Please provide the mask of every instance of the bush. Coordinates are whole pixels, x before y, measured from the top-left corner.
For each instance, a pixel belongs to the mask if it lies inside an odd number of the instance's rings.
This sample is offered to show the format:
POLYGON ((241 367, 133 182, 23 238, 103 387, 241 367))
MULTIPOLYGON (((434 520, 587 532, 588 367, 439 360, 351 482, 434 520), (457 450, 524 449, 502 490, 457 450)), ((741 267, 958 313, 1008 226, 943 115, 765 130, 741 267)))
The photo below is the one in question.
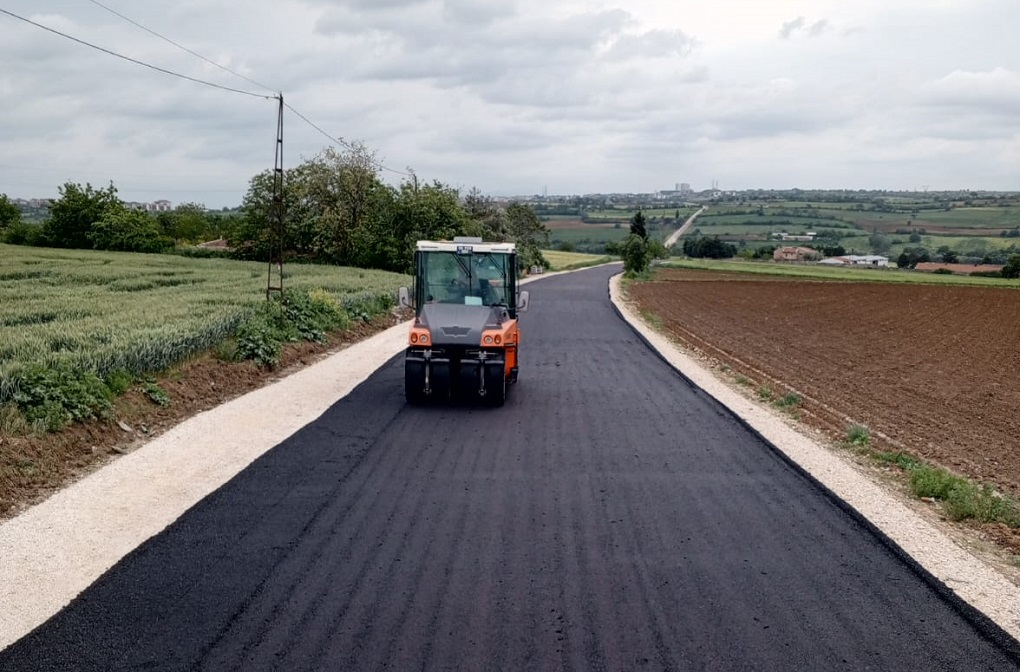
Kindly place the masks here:
POLYGON ((236 334, 235 352, 238 359, 255 361, 261 367, 272 367, 279 363, 282 342, 285 337, 275 326, 265 310, 260 310, 257 314, 245 321, 239 328, 236 334))
POLYGON ((122 395, 129 389, 134 382, 135 378, 130 372, 122 369, 118 369, 107 374, 104 382, 114 397, 122 395))
POLYGON ((111 408, 111 402, 115 395, 95 372, 76 370, 65 362, 54 366, 47 366, 40 364, 31 364, 16 375, 15 382, 16 390, 12 398, 29 422, 50 431, 55 431, 63 428, 75 421, 90 419, 111 408))
POLYGON ((1007 261, 1001 272, 1001 277, 1009 279, 1015 279, 1020 277, 1020 255, 1011 255, 1007 261))
POLYGON ((353 301, 346 307, 341 306, 324 290, 301 291, 289 290, 282 301, 276 300, 262 304, 253 316, 241 324, 235 335, 234 348, 234 358, 254 360, 259 366, 272 367, 278 364, 283 342, 295 342, 300 341, 325 342, 327 333, 348 328, 352 314, 366 319, 392 306, 393 299, 387 295, 378 295, 353 301))
POLYGON ((36 246, 41 244, 43 228, 40 226, 24 222, 17 222, 8 227, 3 237, 3 242, 14 245, 36 246))

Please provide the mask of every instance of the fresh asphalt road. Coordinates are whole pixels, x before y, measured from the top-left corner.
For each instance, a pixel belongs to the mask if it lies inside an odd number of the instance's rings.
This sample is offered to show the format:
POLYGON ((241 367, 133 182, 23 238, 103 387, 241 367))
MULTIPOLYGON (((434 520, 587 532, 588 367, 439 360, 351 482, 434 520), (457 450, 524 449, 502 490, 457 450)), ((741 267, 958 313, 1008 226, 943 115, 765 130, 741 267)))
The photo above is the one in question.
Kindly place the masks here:
POLYGON ((661 361, 616 314, 608 298, 607 279, 617 268, 605 267, 542 280, 530 286, 532 308, 524 315, 521 378, 503 409, 405 406, 401 359, 396 357, 312 424, 275 448, 118 564, 47 623, 0 654, 0 670, 608 670, 1020 670, 1017 643, 943 589, 728 412, 661 361))

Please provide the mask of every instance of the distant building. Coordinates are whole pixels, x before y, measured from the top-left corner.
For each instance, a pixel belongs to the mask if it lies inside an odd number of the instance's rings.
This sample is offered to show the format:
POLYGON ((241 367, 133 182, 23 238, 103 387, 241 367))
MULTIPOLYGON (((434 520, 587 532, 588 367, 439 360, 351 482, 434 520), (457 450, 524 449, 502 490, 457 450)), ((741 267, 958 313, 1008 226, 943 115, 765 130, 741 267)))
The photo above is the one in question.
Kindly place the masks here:
POLYGON ((128 209, 140 210, 148 212, 167 212, 173 210, 173 207, 171 201, 165 200, 158 200, 153 202, 124 202, 124 204, 128 209))
POLYGON ((779 247, 774 251, 773 256, 774 261, 783 262, 799 262, 816 261, 820 259, 822 255, 818 251, 811 248, 803 247, 779 247))
POLYGON ((839 266, 865 267, 882 268, 888 268, 889 264, 889 258, 877 255, 845 255, 843 256, 827 258, 819 262, 826 265, 839 266))
POLYGON ((794 242, 794 241, 803 242, 812 242, 815 238, 815 233, 810 232, 803 234, 791 234, 783 232, 778 234, 779 239, 783 241, 794 242))

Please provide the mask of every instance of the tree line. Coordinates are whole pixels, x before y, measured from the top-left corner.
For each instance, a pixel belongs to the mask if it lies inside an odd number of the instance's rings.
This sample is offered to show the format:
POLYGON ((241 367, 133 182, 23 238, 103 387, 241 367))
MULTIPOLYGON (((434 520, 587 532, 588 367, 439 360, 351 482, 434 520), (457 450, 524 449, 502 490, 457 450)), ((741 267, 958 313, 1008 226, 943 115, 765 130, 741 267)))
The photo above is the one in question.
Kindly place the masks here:
MULTIPOLYGON (((342 151, 328 148, 283 173, 284 234, 282 246, 285 260, 351 266, 407 272, 411 269, 415 242, 420 239, 449 239, 458 235, 479 236, 487 240, 516 242, 521 268, 546 264, 541 251, 548 242, 548 231, 530 206, 521 203, 499 204, 474 189, 465 195, 438 181, 422 184, 413 172, 396 187, 382 182, 374 155, 362 145, 355 144, 342 151)), ((112 182, 104 189, 68 182, 58 189, 59 197, 50 204, 48 217, 41 225, 20 221, 20 210, 0 194, 0 240, 7 243, 50 247, 160 253, 193 250, 193 244, 223 237, 227 242, 230 257, 264 261, 279 247, 273 189, 274 173, 269 169, 251 178, 239 215, 209 212, 201 205, 188 203, 158 214, 130 208, 121 201, 112 182)))

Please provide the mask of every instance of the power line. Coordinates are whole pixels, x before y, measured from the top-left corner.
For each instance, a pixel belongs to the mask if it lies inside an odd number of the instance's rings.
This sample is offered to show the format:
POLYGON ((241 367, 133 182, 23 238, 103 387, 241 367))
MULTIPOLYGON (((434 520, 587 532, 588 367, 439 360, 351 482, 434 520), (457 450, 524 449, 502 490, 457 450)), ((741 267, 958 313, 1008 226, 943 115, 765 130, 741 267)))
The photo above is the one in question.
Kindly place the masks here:
MULTIPOLYGON (((0 8, 1 13, 75 42, 132 63, 166 74, 196 83, 231 92, 264 99, 281 99, 281 94, 269 96, 209 82, 162 68, 118 53, 77 38, 4 9, 0 8)), ((218 64, 191 50, 190 50, 94 0, 88 0, 95 4, 161 39, 166 41, 200 59, 267 90, 274 90, 218 64)), ((292 106, 285 102, 285 107, 314 129, 332 142, 353 151, 355 147, 341 138, 333 137, 292 106)), ((407 172, 391 168, 377 161, 369 159, 371 163, 382 170, 407 177, 412 175, 407 172)))
MULTIPOLYGON (((315 124, 288 103, 284 103, 285 107, 318 132, 335 144, 340 145, 352 151, 356 151, 355 147, 341 138, 333 137, 324 130, 315 124)), ((377 161, 370 159, 372 164, 383 170, 397 174, 410 177, 409 173, 388 167, 377 161)))
POLYGON ((264 99, 275 99, 279 96, 269 96, 262 94, 224 86, 185 75, 156 66, 118 53, 85 41, 41 24, 7 10, 0 8, 1 13, 75 42, 118 58, 162 73, 207 86, 231 92, 264 99))
MULTIPOLYGON (((164 41, 202 60, 231 74, 270 91, 278 90, 260 83, 217 63, 155 31, 103 4, 97 0, 87 0, 90 2, 164 41)), ((355 148, 349 143, 340 138, 333 137, 289 104, 285 103, 285 107, 318 132, 331 141, 353 151, 355 148)), ((406 172, 390 168, 372 159, 372 164, 383 170, 406 176, 410 175, 406 172)))
POLYGON ((193 56, 230 74, 269 91, 277 92, 277 89, 265 85, 207 58, 200 54, 176 42, 107 6, 95 0, 87 0, 90 2, 164 41, 184 51, 193 56))

